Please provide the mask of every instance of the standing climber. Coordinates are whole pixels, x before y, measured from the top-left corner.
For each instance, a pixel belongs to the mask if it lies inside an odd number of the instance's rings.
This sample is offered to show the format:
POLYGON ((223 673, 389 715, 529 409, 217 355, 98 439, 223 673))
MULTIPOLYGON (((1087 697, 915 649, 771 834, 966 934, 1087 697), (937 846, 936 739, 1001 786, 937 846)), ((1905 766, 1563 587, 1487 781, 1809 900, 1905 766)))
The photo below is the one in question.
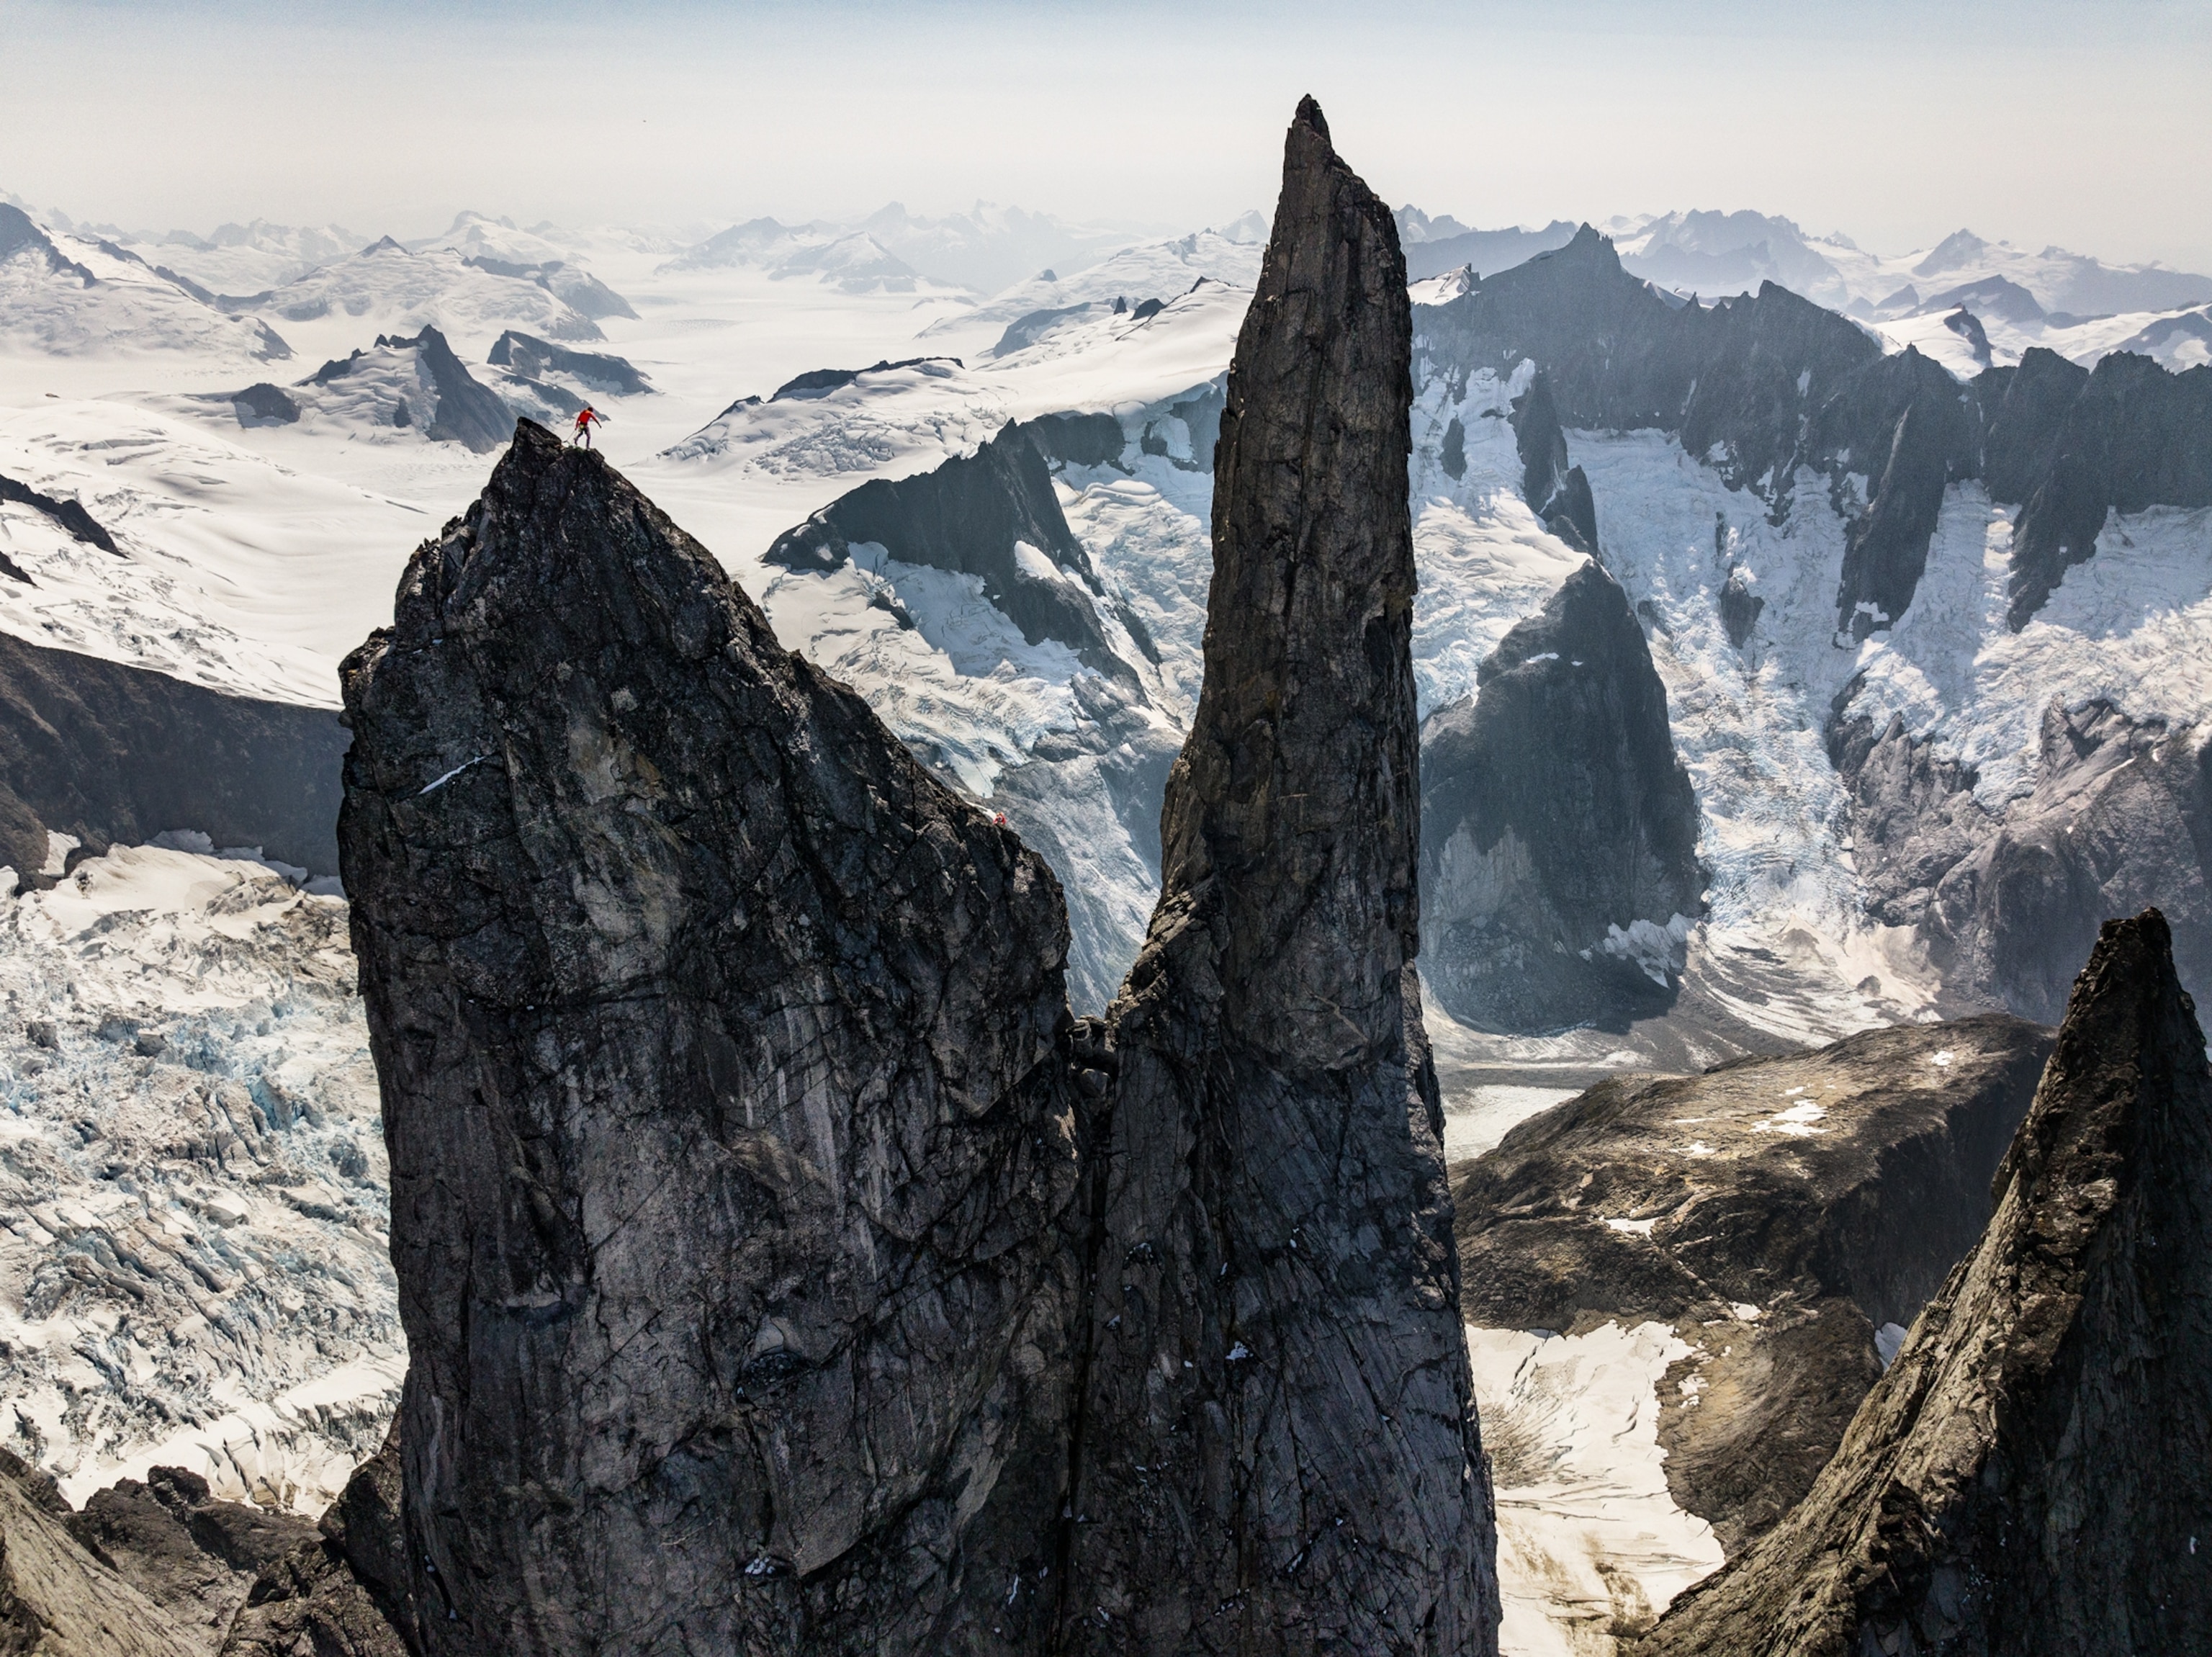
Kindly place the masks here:
POLYGON ((594 423, 604 424, 605 421, 590 405, 586 404, 579 411, 575 417, 572 443, 579 443, 588 448, 592 447, 591 428, 594 423))

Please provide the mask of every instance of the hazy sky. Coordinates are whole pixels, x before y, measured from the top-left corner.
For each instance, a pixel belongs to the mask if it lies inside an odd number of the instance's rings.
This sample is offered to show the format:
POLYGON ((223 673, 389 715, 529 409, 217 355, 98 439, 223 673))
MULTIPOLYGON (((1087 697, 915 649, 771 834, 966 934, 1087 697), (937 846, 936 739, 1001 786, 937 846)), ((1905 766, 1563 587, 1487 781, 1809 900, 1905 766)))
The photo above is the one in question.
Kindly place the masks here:
POLYGON ((2016 0, 2008 6, 1876 0, 1489 4, 1130 3, 753 4, 351 0, 347 4, 0 3, 0 189, 86 219, 205 231, 221 220, 336 221, 364 234, 430 234, 462 208, 578 224, 857 216, 895 198, 921 211, 1000 200, 1080 217, 1191 228, 1272 199, 1282 129, 1300 92, 1322 99, 1340 148, 1384 196, 1485 226, 1680 208, 1759 208, 1887 252, 1925 246, 1961 225, 2022 244, 2212 268, 2212 0, 2016 0))

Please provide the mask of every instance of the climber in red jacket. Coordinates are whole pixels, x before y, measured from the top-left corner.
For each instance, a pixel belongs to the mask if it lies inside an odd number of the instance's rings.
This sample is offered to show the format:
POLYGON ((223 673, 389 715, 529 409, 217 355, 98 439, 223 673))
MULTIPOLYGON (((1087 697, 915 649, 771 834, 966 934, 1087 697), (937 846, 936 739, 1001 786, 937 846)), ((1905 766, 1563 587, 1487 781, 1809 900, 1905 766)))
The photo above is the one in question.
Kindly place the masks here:
POLYGON ((587 448, 591 447, 591 427, 595 423, 605 424, 604 417, 598 415, 595 410, 587 404, 576 414, 572 443, 580 443, 587 448))

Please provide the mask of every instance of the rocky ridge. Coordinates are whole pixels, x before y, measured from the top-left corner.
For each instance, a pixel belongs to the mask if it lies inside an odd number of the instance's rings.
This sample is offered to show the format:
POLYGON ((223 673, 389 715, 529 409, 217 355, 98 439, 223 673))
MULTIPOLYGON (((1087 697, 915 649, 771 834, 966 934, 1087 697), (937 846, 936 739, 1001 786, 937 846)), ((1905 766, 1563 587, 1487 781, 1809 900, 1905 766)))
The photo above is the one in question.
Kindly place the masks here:
POLYGON ((2033 1103, 1992 1182, 1996 1209, 1979 1241, 1923 1312, 1804 1501, 1756 1547, 1680 1600, 1637 1651, 1844 1655, 1869 1650, 2005 1654, 2062 1649, 2094 1654, 2202 1648, 2212 1636, 2212 1566, 2189 1538, 2202 1532, 2204 1460, 2212 1439, 2212 1079, 2193 1005, 2175 977, 2165 921, 2154 911, 2106 924, 2076 985, 2033 1103))
POLYGON ((1687 1349, 1657 1389, 1667 1484, 1679 1506, 1712 1524, 1731 1557, 1790 1512, 1828 1459, 1880 1369, 1877 1337, 1897 1339, 1988 1221, 1987 1185, 2027 1108, 2051 1040, 2047 1030, 2002 1014, 1868 1032, 1810 1052, 1727 1064, 1701 1076, 1619 1075, 1512 1130, 1495 1149, 1455 1171, 1455 1196, 1466 1316, 1477 1327, 1582 1334, 1608 1323, 1668 1325, 1687 1349))
POLYGON ((1414 1653, 1494 1649, 1487 1491, 1467 1380, 1435 1093, 1415 987, 1417 767, 1411 669, 1404 271, 1388 215, 1336 157, 1310 101, 1286 143, 1285 204, 1223 417, 1218 584, 1273 620, 1209 641, 1208 701, 1169 793, 1166 886, 1150 950, 1107 1025, 1067 1020, 1060 895, 1046 867, 988 816, 933 781, 851 693, 786 652, 707 554, 592 455, 525 423, 480 503, 411 563, 392 626, 350 658, 344 857, 394 1165, 394 1251, 413 1361, 398 1432, 415 1631, 427 1650, 646 1648, 676 1639, 750 1650, 1077 1651, 1146 1637, 1214 1650, 1251 1641, 1414 1653), (1165 1501, 1192 1517, 1188 1544, 1152 1526, 1165 1501), (1287 894, 1317 878, 1328 901, 1305 911, 1287 894))
POLYGON ((1108 1018, 1119 1075, 1091 1130, 1102 1166, 1089 1260, 1097 1282, 1077 1445, 1069 1649, 1456 1651, 1491 1648, 1498 1616, 1489 1497, 1460 1331, 1438 1105, 1411 961, 1418 948, 1418 740, 1408 644, 1414 575, 1405 492, 1410 332, 1403 261, 1389 213, 1333 152, 1318 107, 1307 100, 1291 128, 1273 234, 1231 373, 1214 484, 1216 559, 1201 703, 1166 792, 1163 892, 1146 947, 1108 1018))

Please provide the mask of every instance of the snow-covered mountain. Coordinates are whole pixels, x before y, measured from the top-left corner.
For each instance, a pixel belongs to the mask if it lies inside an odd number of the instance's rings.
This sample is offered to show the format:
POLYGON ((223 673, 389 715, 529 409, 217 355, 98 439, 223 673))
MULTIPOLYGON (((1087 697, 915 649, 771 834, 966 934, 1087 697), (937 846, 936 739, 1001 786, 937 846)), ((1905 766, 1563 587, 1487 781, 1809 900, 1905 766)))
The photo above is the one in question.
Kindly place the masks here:
POLYGON ((288 343, 258 316, 229 314, 113 242, 86 240, 44 228, 15 207, 0 203, 0 344, 17 361, 50 357, 106 361, 173 355, 225 366, 285 360, 293 354, 288 343))
POLYGON ((979 202, 972 212, 934 217, 913 215, 896 202, 851 225, 819 221, 788 226, 768 218, 750 220, 716 234, 687 252, 677 263, 691 267, 738 265, 757 265, 781 277, 808 277, 835 283, 848 291, 913 291, 917 282, 990 294, 1043 269, 1081 269, 1137 239, 1123 233, 1068 224, 1050 216, 979 202))

